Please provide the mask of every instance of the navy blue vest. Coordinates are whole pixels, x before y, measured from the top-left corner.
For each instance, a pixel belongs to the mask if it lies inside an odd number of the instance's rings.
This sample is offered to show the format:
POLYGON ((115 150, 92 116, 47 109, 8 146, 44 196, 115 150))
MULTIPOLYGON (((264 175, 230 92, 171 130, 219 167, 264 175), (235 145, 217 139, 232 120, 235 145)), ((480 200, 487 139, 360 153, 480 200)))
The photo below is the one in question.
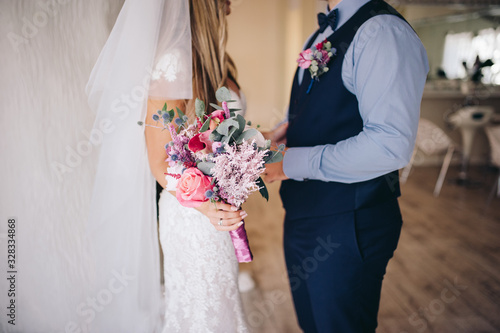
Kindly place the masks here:
MULTIPOLYGON (((333 144, 357 135, 363 130, 363 121, 360 115, 356 96, 347 90, 342 81, 342 64, 347 50, 360 26, 369 19, 377 15, 386 14, 395 15, 405 20, 397 11, 383 1, 375 0, 369 2, 362 7, 344 24, 328 38, 333 48, 337 48, 337 55, 328 63, 329 71, 319 77, 319 82, 314 82, 309 94, 306 93, 311 81, 310 71, 305 71, 302 84, 298 85, 298 69, 295 75, 291 95, 289 110, 289 127, 287 133, 287 147, 311 147, 319 145, 333 144)), ((389 174, 370 180, 351 184, 335 182, 326 182, 315 180, 296 181, 288 180, 282 182, 280 193, 288 219, 293 219, 318 216, 325 216, 373 206, 377 204, 400 196, 400 192, 397 169, 389 174)), ((318 35, 318 32, 310 39, 308 49, 318 35)), ((303 156, 306 160, 309 156, 303 156)))

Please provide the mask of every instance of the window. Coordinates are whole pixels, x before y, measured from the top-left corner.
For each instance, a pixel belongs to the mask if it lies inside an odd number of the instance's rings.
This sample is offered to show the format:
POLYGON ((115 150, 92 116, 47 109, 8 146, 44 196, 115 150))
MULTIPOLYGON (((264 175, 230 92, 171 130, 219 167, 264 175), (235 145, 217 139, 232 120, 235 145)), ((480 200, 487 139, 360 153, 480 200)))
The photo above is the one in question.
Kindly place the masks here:
POLYGON ((490 28, 482 30, 475 36, 472 32, 454 33, 448 33, 445 39, 442 67, 449 79, 465 78, 467 73, 462 64, 465 60, 468 68, 472 68, 477 55, 483 62, 489 59, 493 60, 494 66, 483 68, 482 72, 484 76, 482 79, 482 83, 500 85, 500 28, 496 29, 490 28))

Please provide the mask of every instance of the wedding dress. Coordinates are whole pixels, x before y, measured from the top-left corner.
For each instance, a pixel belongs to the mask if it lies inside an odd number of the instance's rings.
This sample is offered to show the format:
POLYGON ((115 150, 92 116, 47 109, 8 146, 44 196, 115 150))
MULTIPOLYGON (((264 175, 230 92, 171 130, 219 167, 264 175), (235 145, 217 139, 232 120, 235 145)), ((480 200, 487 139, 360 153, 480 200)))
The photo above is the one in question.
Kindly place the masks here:
MULTIPOLYGON (((217 231, 206 216, 195 209, 181 206, 174 195, 165 190, 161 194, 159 205, 159 235, 164 257, 165 311, 163 332, 208 332, 221 333, 248 332, 238 288, 238 262, 235 256, 234 249, 229 233, 217 231)), ((244 95, 239 96, 232 91, 232 98, 237 102, 230 103, 230 107, 245 110, 246 106, 244 95)))

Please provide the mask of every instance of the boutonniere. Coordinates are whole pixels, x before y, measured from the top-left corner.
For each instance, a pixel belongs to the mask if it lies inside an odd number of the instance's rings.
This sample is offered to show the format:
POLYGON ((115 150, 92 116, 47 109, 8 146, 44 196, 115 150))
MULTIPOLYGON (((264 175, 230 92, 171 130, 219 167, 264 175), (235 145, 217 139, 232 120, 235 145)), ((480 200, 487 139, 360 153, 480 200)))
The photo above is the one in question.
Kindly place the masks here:
POLYGON ((313 85, 314 81, 319 81, 319 76, 329 71, 329 69, 327 65, 336 53, 336 49, 331 47, 331 43, 326 39, 312 47, 301 52, 297 61, 299 67, 304 69, 308 69, 311 75, 312 80, 308 88, 307 93, 309 93, 313 85))

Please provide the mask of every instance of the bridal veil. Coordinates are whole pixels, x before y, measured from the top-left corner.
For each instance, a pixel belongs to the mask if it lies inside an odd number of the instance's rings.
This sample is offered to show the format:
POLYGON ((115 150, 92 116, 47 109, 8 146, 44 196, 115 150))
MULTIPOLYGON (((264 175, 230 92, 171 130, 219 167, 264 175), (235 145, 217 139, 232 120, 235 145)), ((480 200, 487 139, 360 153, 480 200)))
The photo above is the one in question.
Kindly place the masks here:
POLYGON ((103 134, 89 217, 87 234, 90 248, 89 263, 92 268, 87 300, 83 300, 77 311, 82 320, 83 331, 98 332, 156 332, 161 325, 162 307, 162 296, 160 284, 160 265, 157 232, 155 181, 149 169, 144 132, 144 127, 137 124, 145 118, 148 98, 159 99, 192 99, 191 37, 188 0, 126 0, 109 38, 96 63, 87 86, 90 107, 97 113, 93 129, 103 134))

